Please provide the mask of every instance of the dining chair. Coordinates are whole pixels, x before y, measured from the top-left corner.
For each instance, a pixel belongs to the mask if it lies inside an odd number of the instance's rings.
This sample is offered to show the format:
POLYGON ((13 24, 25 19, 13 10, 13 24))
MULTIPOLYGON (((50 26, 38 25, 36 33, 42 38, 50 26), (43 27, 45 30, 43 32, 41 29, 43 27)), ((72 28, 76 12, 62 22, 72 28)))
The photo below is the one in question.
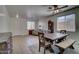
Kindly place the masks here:
POLYGON ((65 30, 60 30, 60 33, 65 34, 68 32, 65 30))
MULTIPOLYGON (((68 36, 64 36, 66 37, 63 37, 56 41, 56 43, 59 43, 67 39, 65 38, 68 36)), ((62 34, 66 34, 68 32, 65 30, 60 30, 61 35, 62 34)))
MULTIPOLYGON (((65 34, 68 32, 65 30, 60 30, 60 33, 65 34)), ((65 40, 66 40, 66 38, 62 39, 65 40)))
POLYGON ((43 47, 44 48, 44 55, 46 52, 45 51, 47 50, 51 50, 51 44, 45 40, 44 35, 44 33, 38 33, 39 41, 39 51, 40 53, 40 48, 43 47))

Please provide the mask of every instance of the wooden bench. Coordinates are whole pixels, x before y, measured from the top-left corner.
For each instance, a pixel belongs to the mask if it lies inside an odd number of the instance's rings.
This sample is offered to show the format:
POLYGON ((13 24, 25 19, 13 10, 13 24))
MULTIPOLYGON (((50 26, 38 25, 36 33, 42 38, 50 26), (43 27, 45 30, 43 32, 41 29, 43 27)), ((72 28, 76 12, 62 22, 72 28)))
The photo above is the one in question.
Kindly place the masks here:
POLYGON ((68 40, 65 40, 55 45, 55 46, 59 47, 60 51, 59 54, 63 53, 66 48, 69 48, 74 49, 73 45, 75 42, 75 40, 70 39, 66 39, 68 40))

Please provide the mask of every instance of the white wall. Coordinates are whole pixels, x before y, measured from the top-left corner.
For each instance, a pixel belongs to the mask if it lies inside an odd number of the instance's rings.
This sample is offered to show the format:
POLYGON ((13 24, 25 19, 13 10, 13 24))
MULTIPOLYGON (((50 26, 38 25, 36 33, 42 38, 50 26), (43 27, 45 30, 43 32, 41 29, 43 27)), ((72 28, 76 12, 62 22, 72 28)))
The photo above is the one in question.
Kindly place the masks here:
POLYGON ((13 36, 16 35, 27 35, 28 34, 27 25, 27 21, 35 21, 35 29, 37 29, 38 23, 38 21, 36 20, 32 20, 20 18, 12 17, 10 17, 10 22, 9 20, 10 24, 10 31, 12 32, 13 36))
POLYGON ((40 24, 41 26, 40 30, 41 29, 46 30, 48 29, 48 24, 47 23, 48 19, 44 18, 39 18, 38 25, 38 29, 40 24))
POLYGON ((11 18, 10 19, 10 28, 13 35, 23 35, 27 34, 27 30, 26 27, 27 29, 26 25, 26 21, 27 23, 26 19, 18 18, 13 18, 15 17, 11 18))
POLYGON ((8 13, 5 7, 6 6, 0 6, 0 14, 4 14, 2 15, 0 15, 0 32, 12 32, 13 35, 22 35, 27 34, 26 24, 26 20, 24 19, 19 18, 19 19, 12 17, 14 18, 10 17, 9 17, 8 13))
MULTIPOLYGON (((16 17, 9 17, 8 13, 5 6, 0 6, 0 14, 3 14, 3 15, 0 15, 0 32, 12 32, 13 35, 25 35, 28 34, 28 32, 27 29, 26 29, 27 27, 26 26, 28 25, 26 24, 27 20, 29 21, 29 19, 18 18, 18 19, 16 17)), ((35 21, 37 23, 37 21, 35 21)), ((37 28, 36 26, 35 28, 37 28)), ((36 19, 34 18, 34 19, 36 19)), ((36 25, 37 26, 37 25, 36 25)))
POLYGON ((8 27, 9 23, 9 17, 6 9, 5 6, 0 6, 0 32, 9 32, 9 27, 8 29, 9 25, 8 27), (2 15, 1 16, 1 14, 2 14, 2 15))

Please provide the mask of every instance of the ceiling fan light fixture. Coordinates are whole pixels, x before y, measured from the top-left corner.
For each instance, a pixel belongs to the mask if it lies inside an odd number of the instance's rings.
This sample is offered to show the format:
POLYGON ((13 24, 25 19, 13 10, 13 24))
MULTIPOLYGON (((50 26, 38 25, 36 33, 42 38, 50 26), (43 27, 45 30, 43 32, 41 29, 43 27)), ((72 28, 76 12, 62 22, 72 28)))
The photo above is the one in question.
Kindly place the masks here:
POLYGON ((58 10, 54 10, 54 13, 58 13, 60 11, 58 10))
POLYGON ((60 12, 58 11, 60 10, 56 10, 56 13, 60 12))

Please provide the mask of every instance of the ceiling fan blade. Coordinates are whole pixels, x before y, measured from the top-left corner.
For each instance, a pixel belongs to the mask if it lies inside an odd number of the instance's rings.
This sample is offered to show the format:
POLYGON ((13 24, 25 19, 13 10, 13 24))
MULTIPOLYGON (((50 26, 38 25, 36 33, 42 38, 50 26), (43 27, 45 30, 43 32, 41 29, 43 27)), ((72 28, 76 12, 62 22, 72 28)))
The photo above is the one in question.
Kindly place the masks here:
POLYGON ((57 10, 58 9, 62 9, 68 7, 68 5, 55 9, 57 10))

